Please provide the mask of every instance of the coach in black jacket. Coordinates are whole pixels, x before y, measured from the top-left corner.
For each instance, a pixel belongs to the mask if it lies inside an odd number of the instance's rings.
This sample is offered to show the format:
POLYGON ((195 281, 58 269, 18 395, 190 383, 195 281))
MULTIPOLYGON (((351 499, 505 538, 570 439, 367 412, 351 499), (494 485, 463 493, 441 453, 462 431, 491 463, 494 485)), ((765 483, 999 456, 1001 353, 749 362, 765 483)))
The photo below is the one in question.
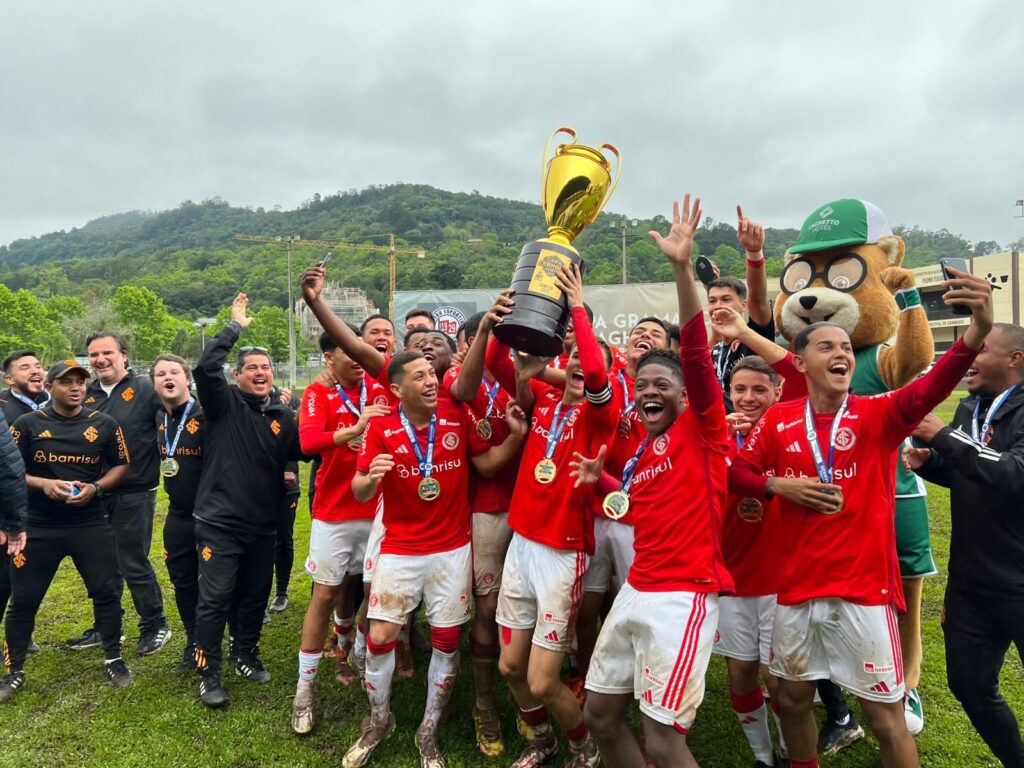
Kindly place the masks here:
POLYGON ((15 551, 11 554, 16 554, 24 545, 24 535, 27 511, 27 492, 25 468, 19 451, 9 431, 9 425, 0 411, 0 497, 3 501, 0 505, 0 545, 6 550, 11 546, 15 551))
POLYGON ((930 449, 905 449, 904 462, 926 480, 950 488, 952 523, 948 582, 945 596, 943 617, 948 683, 976 729, 1002 764, 1016 768, 1024 767, 1024 745, 1015 716, 1000 692, 998 679, 1006 651, 1012 642, 1024 661, 1024 419, 1024 329, 1015 325, 996 323, 966 378, 970 395, 960 402, 950 427, 931 414, 913 434, 931 445, 930 449))
POLYGON ((284 478, 287 462, 301 457, 294 414, 278 399, 270 396, 273 386, 273 366, 266 349, 242 347, 233 372, 238 387, 228 385, 222 367, 242 331, 253 321, 246 316, 247 296, 239 293, 232 305, 232 321, 208 344, 194 372, 198 395, 207 419, 204 468, 194 509, 196 544, 199 554, 200 593, 196 616, 196 663, 201 675, 200 699, 209 706, 222 706, 227 700, 220 681, 221 647, 225 625, 233 604, 237 608, 233 660, 237 673, 250 680, 265 683, 271 678, 258 657, 258 644, 265 608, 272 584, 275 536, 286 491, 284 478))

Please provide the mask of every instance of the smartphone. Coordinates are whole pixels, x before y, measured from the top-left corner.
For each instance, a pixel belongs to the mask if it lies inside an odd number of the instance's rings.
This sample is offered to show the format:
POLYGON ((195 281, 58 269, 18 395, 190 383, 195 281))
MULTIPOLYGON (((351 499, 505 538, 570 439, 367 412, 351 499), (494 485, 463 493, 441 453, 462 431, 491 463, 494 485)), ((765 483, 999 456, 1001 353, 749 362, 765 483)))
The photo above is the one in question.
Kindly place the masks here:
MULTIPOLYGON (((970 273, 966 261, 961 258, 943 258, 939 260, 944 280, 954 279, 948 270, 952 268, 958 271, 966 273, 970 273)), ((951 306, 952 314, 960 316, 968 316, 972 313, 969 307, 957 305, 951 306)))
POLYGON ((711 260, 704 256, 699 256, 694 263, 694 270, 697 277, 705 286, 710 284, 715 278, 714 268, 711 260))
POLYGON ((328 251, 324 258, 319 262, 317 266, 321 268, 325 268, 327 264, 333 255, 333 251, 328 251))

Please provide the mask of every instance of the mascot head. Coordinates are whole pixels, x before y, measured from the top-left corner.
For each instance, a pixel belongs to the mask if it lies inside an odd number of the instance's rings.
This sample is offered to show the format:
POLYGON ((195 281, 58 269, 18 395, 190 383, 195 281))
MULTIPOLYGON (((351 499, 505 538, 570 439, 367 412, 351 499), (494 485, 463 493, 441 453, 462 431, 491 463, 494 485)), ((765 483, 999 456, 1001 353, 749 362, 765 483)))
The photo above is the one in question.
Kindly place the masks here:
POLYGON ((847 331, 855 349, 885 342, 896 332, 899 311, 892 294, 881 281, 883 270, 902 264, 905 248, 902 238, 894 235, 884 214, 873 204, 862 200, 842 199, 822 205, 804 221, 797 243, 786 253, 786 263, 780 278, 781 292, 775 303, 775 323, 786 338, 792 340, 801 329, 814 322, 825 320, 838 324, 847 331))

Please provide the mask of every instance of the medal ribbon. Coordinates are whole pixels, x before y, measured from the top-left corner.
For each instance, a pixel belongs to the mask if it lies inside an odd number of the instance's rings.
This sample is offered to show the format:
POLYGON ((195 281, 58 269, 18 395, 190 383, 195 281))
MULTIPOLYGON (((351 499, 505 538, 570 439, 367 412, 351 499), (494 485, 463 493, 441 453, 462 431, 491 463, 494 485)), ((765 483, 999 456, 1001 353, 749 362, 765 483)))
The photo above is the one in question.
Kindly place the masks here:
POLYGON ((1014 385, 1000 394, 993 402, 988 411, 979 436, 978 421, 980 410, 980 400, 976 405, 973 415, 971 428, 972 439, 976 441, 983 441, 987 444, 987 438, 994 416, 999 409, 1014 391, 1017 385, 1014 385))
POLYGON ((431 476, 433 468, 432 462, 434 453, 436 430, 436 409, 432 414, 428 427, 427 440, 427 449, 425 454, 419 443, 416 433, 402 407, 399 405, 398 412, 401 423, 413 450, 419 465, 420 472, 423 479, 427 479, 431 476))
POLYGON ((496 395, 500 387, 499 382, 495 380, 491 385, 488 385, 486 381, 482 383, 488 396, 488 400, 484 419, 489 419, 492 413, 495 401, 496 395))
POLYGON ((188 419, 189 414, 192 409, 196 398, 190 397, 176 429, 173 442, 169 441, 168 437, 169 427, 169 415, 165 410, 163 418, 164 434, 164 441, 166 452, 166 458, 173 458, 177 446, 180 438, 188 419))
POLYGON ((821 448, 817 438, 814 420, 814 414, 808 397, 805 402, 805 425, 807 437, 815 464, 818 475, 822 483, 830 484, 833 482, 835 442, 842 418, 847 410, 848 395, 843 401, 835 416, 830 432, 828 465, 824 462, 821 448))
POLYGON ((365 377, 361 381, 361 388, 358 408, 345 392, 340 384, 336 384, 336 391, 350 412, 358 418, 360 417, 362 411, 365 406, 367 398, 367 389, 365 377))
POLYGON ((636 468, 650 440, 649 434, 641 443, 636 453, 626 463, 623 469, 622 482, 622 491, 628 495, 636 468))
POLYGON ((556 447, 567 424, 570 418, 576 409, 576 406, 571 406, 559 422, 559 417, 563 403, 559 402, 555 408, 551 426, 546 443, 545 458, 549 460, 553 457, 556 447))
POLYGON ((745 442, 744 436, 738 432, 735 435, 736 442, 739 449, 742 450, 745 442))
POLYGON ((719 355, 716 361, 716 375, 721 386, 725 389, 725 375, 728 369, 729 348, 728 350, 724 341, 716 345, 719 350, 719 355))
POLYGON ((51 399, 50 393, 45 391, 43 392, 46 397, 44 401, 40 403, 35 402, 35 401, 12 388, 10 389, 11 395, 34 411, 40 410, 49 404, 51 399))
POLYGON ((625 376, 624 370, 620 369, 618 374, 618 378, 623 391, 623 415, 628 416, 635 407, 635 400, 630 398, 625 376))

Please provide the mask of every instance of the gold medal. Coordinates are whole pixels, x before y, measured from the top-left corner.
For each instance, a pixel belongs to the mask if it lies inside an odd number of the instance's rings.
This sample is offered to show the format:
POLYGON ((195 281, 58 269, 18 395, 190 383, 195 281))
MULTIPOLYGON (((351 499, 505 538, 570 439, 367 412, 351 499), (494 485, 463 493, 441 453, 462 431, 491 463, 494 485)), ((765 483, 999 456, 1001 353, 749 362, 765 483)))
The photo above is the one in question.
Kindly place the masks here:
POLYGON ((550 484, 554 480, 557 473, 557 468, 554 462, 550 459, 545 458, 536 464, 534 472, 535 478, 540 484, 550 484))
POLYGON ((172 457, 161 460, 159 467, 161 476, 168 478, 175 477, 179 471, 179 463, 172 457))
POLYGON ((746 497, 741 500, 737 506, 737 512, 740 518, 748 522, 760 522, 763 518, 763 506, 759 500, 750 497, 746 497))
POLYGON ((630 505, 630 500, 628 494, 620 490, 608 493, 605 497, 602 503, 602 508, 605 515, 612 520, 618 520, 624 517, 628 512, 630 505))
POLYGON ((428 501, 432 501, 438 498, 441 490, 439 482, 435 479, 431 477, 421 479, 418 486, 418 494, 421 500, 428 501))
POLYGON ((837 507, 832 510, 823 511, 822 514, 829 515, 835 515, 842 511, 844 504, 844 499, 840 491, 826 490, 824 492, 837 498, 838 503, 837 507))
POLYGON ((478 421, 476 425, 476 432, 481 439, 488 441, 491 439, 493 433, 493 429, 489 419, 485 418, 478 421))

